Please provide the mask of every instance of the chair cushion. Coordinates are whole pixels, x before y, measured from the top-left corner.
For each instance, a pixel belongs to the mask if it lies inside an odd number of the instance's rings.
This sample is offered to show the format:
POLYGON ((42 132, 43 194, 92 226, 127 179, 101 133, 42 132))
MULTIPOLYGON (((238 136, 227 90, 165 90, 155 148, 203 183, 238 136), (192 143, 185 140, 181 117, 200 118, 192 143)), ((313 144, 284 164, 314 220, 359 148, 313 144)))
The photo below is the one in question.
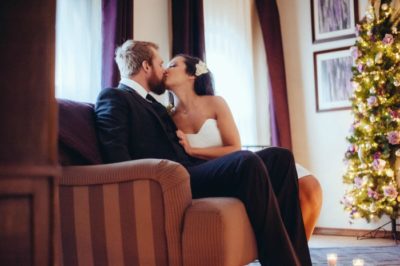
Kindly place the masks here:
POLYGON ((59 110, 59 132, 58 136, 59 148, 59 160, 62 165, 78 165, 99 164, 103 162, 100 154, 95 128, 94 109, 94 105, 89 103, 85 103, 62 99, 57 99, 59 110))

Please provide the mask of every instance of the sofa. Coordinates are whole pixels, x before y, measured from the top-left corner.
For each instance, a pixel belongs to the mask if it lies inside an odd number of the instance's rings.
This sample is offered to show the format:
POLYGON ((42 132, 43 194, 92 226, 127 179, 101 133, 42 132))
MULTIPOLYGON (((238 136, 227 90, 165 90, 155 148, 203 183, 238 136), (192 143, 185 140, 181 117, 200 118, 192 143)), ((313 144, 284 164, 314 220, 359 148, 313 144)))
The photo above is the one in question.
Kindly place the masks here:
POLYGON ((176 162, 157 159, 145 159, 109 164, 103 163, 96 135, 93 104, 58 99, 59 115, 59 132, 58 136, 59 156, 62 172, 58 187, 59 200, 61 241, 61 264, 66 265, 213 265, 236 266, 245 265, 255 260, 257 256, 257 249, 254 235, 243 204, 235 198, 214 198, 192 199, 189 175, 185 168, 176 162))

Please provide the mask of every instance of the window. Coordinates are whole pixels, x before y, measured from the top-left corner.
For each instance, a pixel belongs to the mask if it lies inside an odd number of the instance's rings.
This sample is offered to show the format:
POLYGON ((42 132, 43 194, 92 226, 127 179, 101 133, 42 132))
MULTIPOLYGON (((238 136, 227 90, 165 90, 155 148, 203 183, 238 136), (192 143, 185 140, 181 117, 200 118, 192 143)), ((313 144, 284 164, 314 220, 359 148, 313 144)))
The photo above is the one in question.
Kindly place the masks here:
POLYGON ((216 94, 220 95, 225 98, 231 109, 240 132, 242 145, 270 145, 269 119, 268 112, 267 72, 265 51, 259 22, 253 1, 233 0, 204 0, 204 18, 205 24, 206 58, 207 64, 214 76, 216 94))
POLYGON ((101 11, 101 0, 57 0, 56 33, 56 75, 55 79, 56 91, 56 97, 88 102, 94 102, 101 89, 101 20, 102 16, 101 11))

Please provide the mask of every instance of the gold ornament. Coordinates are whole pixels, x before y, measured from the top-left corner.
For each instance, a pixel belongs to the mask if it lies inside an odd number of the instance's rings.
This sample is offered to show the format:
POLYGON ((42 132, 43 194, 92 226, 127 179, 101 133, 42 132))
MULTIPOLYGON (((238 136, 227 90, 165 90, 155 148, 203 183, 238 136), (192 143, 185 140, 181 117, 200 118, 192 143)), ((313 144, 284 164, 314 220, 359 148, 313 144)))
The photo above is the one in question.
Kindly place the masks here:
MULTIPOLYGON (((380 64, 384 61, 382 61, 383 54, 382 52, 378 52, 375 57, 375 63, 380 64)), ((375 77, 374 80, 376 80, 375 77)))

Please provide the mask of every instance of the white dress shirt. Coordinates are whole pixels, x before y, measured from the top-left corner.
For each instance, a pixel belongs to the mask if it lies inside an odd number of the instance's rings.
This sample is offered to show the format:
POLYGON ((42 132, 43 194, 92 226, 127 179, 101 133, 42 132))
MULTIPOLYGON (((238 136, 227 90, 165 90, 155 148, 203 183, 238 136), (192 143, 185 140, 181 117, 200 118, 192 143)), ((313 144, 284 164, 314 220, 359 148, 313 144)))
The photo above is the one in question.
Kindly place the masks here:
POLYGON ((168 92, 166 90, 163 94, 159 95, 150 91, 151 92, 149 92, 138 83, 135 81, 131 79, 127 78, 121 78, 120 83, 129 87, 133 89, 141 96, 146 99, 147 94, 149 94, 155 98, 159 103, 165 106, 168 106, 169 102, 168 92))

